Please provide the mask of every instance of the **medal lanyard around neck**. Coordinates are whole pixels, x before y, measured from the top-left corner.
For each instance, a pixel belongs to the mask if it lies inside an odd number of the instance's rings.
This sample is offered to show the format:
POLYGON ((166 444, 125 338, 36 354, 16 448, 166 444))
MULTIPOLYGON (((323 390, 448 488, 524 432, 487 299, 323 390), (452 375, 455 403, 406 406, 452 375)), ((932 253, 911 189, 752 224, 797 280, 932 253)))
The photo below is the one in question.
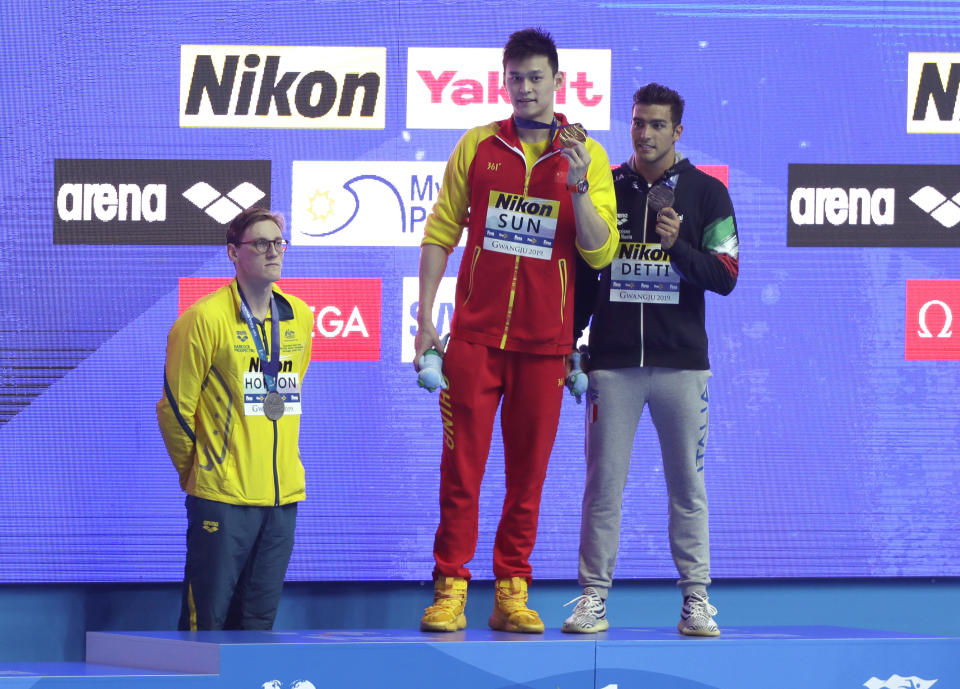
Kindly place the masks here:
POLYGON ((271 291, 271 334, 272 350, 268 359, 267 351, 255 319, 242 291, 238 284, 237 288, 241 298, 241 314, 248 327, 259 355, 265 386, 269 392, 275 392, 277 387, 276 378, 280 368, 279 359, 279 318, 274 294, 271 291))
POLYGON ((532 129, 549 129, 549 141, 553 141, 557 128, 557 121, 555 117, 552 119, 550 124, 545 123, 520 117, 514 113, 513 117, 515 126, 519 128, 532 129))

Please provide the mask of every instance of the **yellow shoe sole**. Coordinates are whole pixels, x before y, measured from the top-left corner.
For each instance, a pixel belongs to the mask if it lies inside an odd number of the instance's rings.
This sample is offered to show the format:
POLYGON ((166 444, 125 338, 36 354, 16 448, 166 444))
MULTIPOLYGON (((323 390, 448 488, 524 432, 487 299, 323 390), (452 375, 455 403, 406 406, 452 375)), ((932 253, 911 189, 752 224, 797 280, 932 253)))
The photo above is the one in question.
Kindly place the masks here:
POLYGON ((423 619, 420 621, 420 630, 426 632, 454 632, 466 628, 467 624, 465 615, 461 614, 456 620, 449 622, 429 622, 423 619))
POLYGON ((509 617, 504 617, 495 611, 490 617, 488 621, 490 628, 495 630, 516 633, 544 633, 545 629, 544 625, 541 621, 536 624, 518 624, 510 622, 509 617))

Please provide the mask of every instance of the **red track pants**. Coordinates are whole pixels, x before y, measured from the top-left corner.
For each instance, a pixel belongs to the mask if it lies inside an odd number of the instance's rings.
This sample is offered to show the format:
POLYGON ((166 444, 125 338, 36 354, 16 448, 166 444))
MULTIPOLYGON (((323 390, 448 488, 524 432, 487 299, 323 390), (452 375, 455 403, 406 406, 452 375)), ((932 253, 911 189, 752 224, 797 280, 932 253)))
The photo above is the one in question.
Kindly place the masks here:
POLYGON ((536 538, 541 492, 558 425, 565 372, 564 356, 560 355, 539 355, 501 350, 452 338, 446 351, 443 367, 450 384, 449 389, 440 393, 440 407, 444 430, 440 488, 440 522, 435 536, 434 553, 436 564, 433 576, 471 577, 465 565, 474 557, 478 536, 479 494, 488 456, 496 411, 502 397, 501 421, 505 459, 506 493, 494 547, 494 576, 499 579, 518 576, 530 581, 532 572, 529 560, 536 538))

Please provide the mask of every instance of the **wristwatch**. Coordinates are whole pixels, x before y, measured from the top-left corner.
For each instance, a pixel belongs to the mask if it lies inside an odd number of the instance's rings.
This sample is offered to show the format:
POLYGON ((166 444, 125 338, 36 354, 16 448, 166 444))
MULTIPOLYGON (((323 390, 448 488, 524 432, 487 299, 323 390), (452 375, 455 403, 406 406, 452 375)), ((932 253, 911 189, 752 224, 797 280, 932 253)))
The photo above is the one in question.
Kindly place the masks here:
POLYGON ((588 180, 584 177, 575 184, 567 184, 566 187, 570 193, 583 194, 587 192, 589 188, 588 180))

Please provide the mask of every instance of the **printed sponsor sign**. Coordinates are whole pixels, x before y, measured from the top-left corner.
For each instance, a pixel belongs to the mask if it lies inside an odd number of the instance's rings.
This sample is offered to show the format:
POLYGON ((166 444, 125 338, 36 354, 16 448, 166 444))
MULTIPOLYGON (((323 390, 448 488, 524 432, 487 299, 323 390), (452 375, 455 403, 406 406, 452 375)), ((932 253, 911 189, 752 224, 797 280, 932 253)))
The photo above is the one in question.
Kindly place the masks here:
POLYGON ((386 47, 182 45, 180 64, 180 127, 236 128, 300 128, 381 129, 385 127, 386 47))
POLYGON ((912 53, 908 54, 907 99, 907 133, 919 133, 960 134, 960 53, 912 53))
POLYGON ((446 162, 348 161, 294 161, 292 173, 291 240, 293 244, 324 246, 419 246, 423 238, 424 224, 437 199, 445 168, 446 162))
POLYGON ((960 165, 823 165, 791 164, 789 168, 787 221, 788 225, 787 246, 930 247, 960 247, 960 165))
MULTIPOLYGON (((407 98, 406 127, 413 129, 464 129, 510 116, 512 109, 508 93, 503 84, 502 48, 422 48, 410 47, 407 52, 407 98)), ((611 50, 559 49, 558 53, 560 70, 565 74, 564 85, 555 95, 555 110, 565 115, 570 122, 579 122, 589 131, 610 129, 611 50)))
POLYGON ((54 166, 54 244, 174 245, 224 245, 226 225, 243 209, 256 204, 270 207, 271 161, 253 160, 141 160, 118 159, 56 159, 54 166))
MULTIPOLYGON (((419 304, 419 279, 415 277, 404 277, 402 285, 403 299, 403 309, 401 331, 401 362, 412 362, 415 353, 414 342, 418 327, 417 320, 417 315, 419 304)), ((440 282, 434 302, 432 312, 433 322, 441 339, 449 334, 454 310, 456 283, 456 277, 443 277, 440 282)))
POLYGON ((960 316, 960 280, 908 280, 906 284, 905 360, 960 360, 960 325, 957 321, 960 316))
MULTIPOLYGON (((310 307, 314 320, 311 361, 337 360, 342 361, 375 361, 380 359, 381 343, 381 280, 362 278, 287 278, 276 281, 277 286, 284 292, 299 297, 310 307)), ((180 278, 179 283, 179 314, 184 311, 197 300, 229 282, 231 278, 180 278)))

